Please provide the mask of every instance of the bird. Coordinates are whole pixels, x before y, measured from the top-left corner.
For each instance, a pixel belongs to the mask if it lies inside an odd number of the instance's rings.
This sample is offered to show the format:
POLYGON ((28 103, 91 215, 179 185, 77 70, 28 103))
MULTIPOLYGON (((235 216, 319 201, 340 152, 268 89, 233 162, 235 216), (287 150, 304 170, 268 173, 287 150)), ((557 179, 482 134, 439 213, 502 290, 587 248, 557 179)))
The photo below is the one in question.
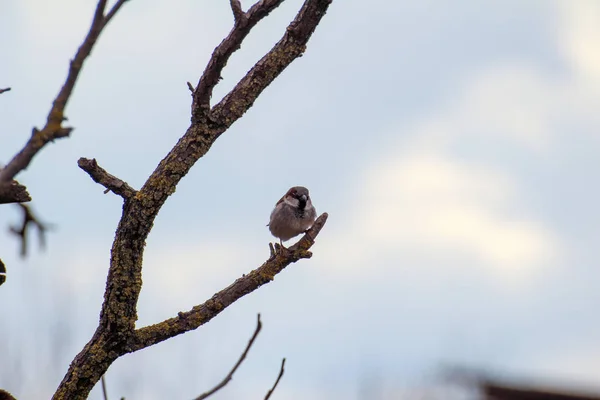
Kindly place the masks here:
POLYGON ((283 241, 286 241, 298 235, 307 231, 314 223, 317 215, 316 210, 312 203, 308 189, 302 186, 294 186, 288 190, 284 196, 277 202, 270 216, 270 221, 267 225, 272 235, 279 239, 281 247, 283 247, 283 241))

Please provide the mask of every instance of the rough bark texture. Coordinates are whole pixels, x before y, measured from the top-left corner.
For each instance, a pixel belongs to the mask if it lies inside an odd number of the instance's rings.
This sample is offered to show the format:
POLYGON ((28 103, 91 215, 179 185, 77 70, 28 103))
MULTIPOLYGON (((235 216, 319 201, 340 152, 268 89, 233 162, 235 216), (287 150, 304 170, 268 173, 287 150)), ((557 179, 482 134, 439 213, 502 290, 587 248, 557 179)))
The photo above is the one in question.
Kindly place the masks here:
POLYGON ((13 180, 8 183, 0 184, 0 204, 15 203, 20 203, 27 202, 31 201, 31 197, 27 191, 26 187, 20 184, 16 181, 13 180))
POLYGON ((94 181, 106 187, 106 191, 104 193, 111 191, 127 200, 136 194, 137 191, 120 179, 110 174, 100 167, 95 159, 80 158, 78 161, 78 166, 89 174, 94 181))
MULTIPOLYGON (((306 44, 327 10, 331 0, 307 0, 279 42, 247 74, 221 102, 210 109, 210 96, 230 55, 237 49, 252 27, 283 1, 261 0, 244 13, 237 2, 233 0, 231 4, 235 19, 234 28, 215 51, 193 94, 192 122, 184 135, 156 168, 140 190, 125 198, 122 216, 117 229, 112 249, 110 265, 99 325, 91 340, 74 360, 53 398, 58 399, 84 399, 113 362, 121 355, 139 350, 196 328, 208 322, 236 300, 269 282, 289 264, 312 255, 309 250, 327 218, 327 214, 322 215, 300 241, 289 249, 279 248, 262 266, 239 279, 204 303, 163 322, 136 330, 137 304, 142 285, 142 259, 145 242, 157 214, 168 197, 175 192, 176 186, 198 160, 208 152, 215 140, 249 109, 260 94, 291 62, 303 54, 306 44)), ((94 168, 94 179, 110 189, 110 181, 105 170, 94 168)))

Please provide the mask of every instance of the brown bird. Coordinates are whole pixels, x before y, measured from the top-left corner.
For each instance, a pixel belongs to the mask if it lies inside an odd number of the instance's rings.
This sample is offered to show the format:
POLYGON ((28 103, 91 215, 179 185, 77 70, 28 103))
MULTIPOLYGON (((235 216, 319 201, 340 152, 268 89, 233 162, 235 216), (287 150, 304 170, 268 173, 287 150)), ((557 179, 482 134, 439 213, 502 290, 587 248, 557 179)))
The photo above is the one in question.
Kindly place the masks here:
POLYGON ((269 229, 272 235, 280 239, 280 243, 283 248, 282 241, 286 241, 298 235, 307 231, 313 224, 316 218, 316 210, 311 201, 308 189, 301 186, 296 186, 289 189, 285 195, 277 202, 270 216, 269 229))

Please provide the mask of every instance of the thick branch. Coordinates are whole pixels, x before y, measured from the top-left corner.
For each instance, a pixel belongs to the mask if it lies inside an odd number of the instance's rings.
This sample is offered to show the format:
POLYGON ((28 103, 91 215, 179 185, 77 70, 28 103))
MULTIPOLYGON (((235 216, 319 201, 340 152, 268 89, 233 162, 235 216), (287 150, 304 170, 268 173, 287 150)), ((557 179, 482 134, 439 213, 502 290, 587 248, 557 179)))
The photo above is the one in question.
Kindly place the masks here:
POLYGON ((245 359, 249 351, 262 328, 262 324, 260 318, 260 314, 258 314, 257 319, 257 325, 255 330, 245 349, 240 357, 237 362, 227 376, 217 385, 212 389, 198 396, 195 400, 203 400, 207 398, 221 389, 229 383, 232 379, 234 374, 241 364, 245 359))
POLYGON ((263 265, 238 279, 231 285, 215 294, 212 298, 186 312, 180 312, 178 316, 153 325, 136 330, 128 346, 132 352, 142 349, 183 333, 196 329, 208 322, 237 300, 273 280, 275 276, 292 263, 304 258, 309 258, 313 255, 309 250, 314 243, 315 239, 326 222, 328 214, 324 213, 316 221, 312 228, 302 237, 300 241, 286 250, 281 248, 275 255, 266 261, 263 265))
POLYGON ((193 115, 193 120, 197 121, 203 119, 206 115, 210 108, 210 99, 214 88, 221 78, 221 72, 226 65, 231 55, 240 48, 241 44, 252 28, 262 19, 281 4, 284 0, 261 0, 249 9, 247 13, 242 12, 240 1, 236 0, 230 0, 231 7, 234 15, 235 21, 234 26, 226 38, 216 47, 208 64, 199 81, 194 94, 193 115))
POLYGON ((13 180, 10 183, 6 184, 2 187, 0 187, 0 204, 15 203, 21 203, 31 201, 31 198, 25 186, 20 184, 17 181, 13 180))
POLYGON ((279 373, 277 378, 273 386, 268 392, 265 397, 264 400, 268 400, 271 396, 272 394, 275 390, 285 371, 284 366, 285 368, 285 363, 286 359, 284 358, 283 358, 279 373))
POLYGON ((78 166, 88 174, 95 182, 100 184, 107 189, 104 193, 110 191, 122 197, 126 200, 136 195, 137 191, 120 179, 110 174, 98 165, 95 159, 80 158, 78 161, 78 166))
POLYGON ((103 29, 127 0, 118 0, 108 14, 104 16, 107 0, 99 0, 95 12, 90 29, 83 42, 77 51, 74 58, 70 63, 68 74, 66 80, 55 99, 48 115, 45 126, 40 130, 34 128, 31 136, 25 145, 0 172, 0 197, 6 196, 7 186, 18 173, 27 168, 36 154, 46 145, 54 140, 70 136, 71 128, 62 126, 62 122, 66 119, 64 116, 65 108, 74 88, 78 77, 85 61, 90 54, 94 45, 103 29))

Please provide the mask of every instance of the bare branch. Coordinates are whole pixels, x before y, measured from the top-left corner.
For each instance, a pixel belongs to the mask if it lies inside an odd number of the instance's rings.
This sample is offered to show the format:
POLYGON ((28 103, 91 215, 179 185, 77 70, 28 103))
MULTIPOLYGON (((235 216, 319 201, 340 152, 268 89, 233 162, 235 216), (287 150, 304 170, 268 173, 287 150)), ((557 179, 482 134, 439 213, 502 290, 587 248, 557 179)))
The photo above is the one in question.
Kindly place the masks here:
POLYGON ((119 10, 128 0, 118 0, 113 6, 109 12, 108 12, 104 18, 102 28, 106 26, 119 10))
POLYGON ((189 89, 193 96, 195 90, 192 84, 189 81, 185 83, 187 83, 188 90, 189 89))
POLYGON ((104 400, 108 400, 107 390, 106 383, 105 375, 102 375, 101 382, 102 390, 103 394, 103 398, 104 400))
POLYGON ((241 6, 237 0, 230 0, 235 19, 235 25, 226 38, 216 47, 206 68, 199 81, 194 94, 193 115, 192 120, 200 121, 206 117, 210 109, 210 99, 214 88, 221 78, 221 72, 226 65, 231 55, 240 48, 241 44, 252 28, 262 19, 281 4, 284 0, 262 0, 258 2, 245 13, 241 12, 241 6))
POLYGON ((326 222, 328 214, 324 213, 316 221, 312 228, 301 238, 299 242, 287 249, 280 249, 275 256, 270 258, 258 268, 243 276, 226 288, 218 292, 201 305, 197 305, 187 312, 179 312, 178 316, 153 325, 141 328, 135 331, 133 336, 127 346, 131 352, 137 351, 183 333, 196 329, 208 322, 237 300, 259 288, 259 287, 272 281, 274 277, 292 263, 304 258, 309 258, 313 255, 309 250, 314 243, 315 239, 326 222))
POLYGON ((105 17, 104 13, 107 0, 99 0, 97 4, 93 19, 89 31, 70 64, 66 80, 55 99, 47 117, 46 125, 40 130, 34 128, 31 136, 25 145, 0 172, 0 197, 6 196, 7 186, 17 174, 27 168, 36 154, 46 145, 55 140, 69 136, 73 128, 63 126, 65 108, 74 88, 75 84, 83 66, 84 62, 91 53, 93 47, 103 29, 125 2, 127 0, 119 0, 105 17))
POLYGON ((241 4, 239 0, 230 0, 230 3, 234 17, 235 22, 237 23, 242 20, 245 16, 245 14, 241 8, 241 4))
POLYGON ((88 174, 95 182, 100 184, 106 188, 105 194, 110 191, 122 197, 126 200, 136 195, 137 191, 120 179, 110 174, 98 165, 95 159, 80 158, 78 161, 78 166, 88 174))
POLYGON ((283 358, 281 366, 280 371, 276 380, 273 386, 268 392, 265 397, 264 400, 268 400, 276 388, 279 382, 283 375, 285 370, 284 369, 286 359, 284 358, 283 358))
POLYGON ((31 198, 25 186, 20 184, 17 181, 13 180, 9 183, 4 185, 4 189, 0 188, 0 204, 15 203, 19 203, 31 201, 31 198))
POLYGON ((257 325, 255 330, 244 351, 240 357, 237 362, 227 376, 217 385, 213 389, 198 396, 195 400, 203 400, 207 398, 221 389, 229 383, 232 379, 234 374, 241 364, 245 359, 249 351, 262 328, 262 324, 260 318, 260 314, 258 314, 257 319, 257 325))
MULTIPOLYGON (((302 55, 306 49, 306 45, 316 27, 324 15, 332 0, 307 0, 294 20, 288 27, 284 36, 240 81, 219 103, 212 108, 211 118, 215 123, 229 126, 243 115, 253 104, 256 99, 269 84, 294 60, 302 55)), ((251 8, 248 13, 252 12, 251 8)))
POLYGON ((21 242, 21 250, 20 254, 23 258, 27 255, 28 245, 28 238, 27 233, 30 226, 37 228, 41 248, 45 249, 46 238, 45 233, 50 229, 50 225, 43 223, 36 217, 28 206, 23 204, 17 204, 21 209, 23 213, 23 219, 20 227, 10 226, 10 232, 19 237, 21 242))
POLYGON ((8 88, 0 89, 0 94, 10 91, 11 89, 9 86, 8 88))
POLYGON ((206 302, 176 317, 158 324, 136 330, 137 304, 142 285, 142 263, 145 244, 156 217, 168 197, 175 192, 177 184, 200 158, 206 154, 217 139, 251 106, 258 96, 287 66, 304 52, 307 42, 329 7, 331 0, 306 0, 295 19, 287 29, 282 39, 252 70, 254 74, 251 80, 244 78, 221 103, 208 113, 210 95, 228 58, 238 47, 251 28, 283 0, 261 0, 247 11, 245 21, 237 23, 224 41, 217 47, 196 89, 192 106, 192 122, 189 128, 158 166, 135 196, 126 201, 113 244, 104 298, 98 327, 92 338, 74 359, 53 398, 85 398, 114 360, 124 354, 136 351, 198 327, 212 319, 233 302, 269 282, 289 264, 312 255, 309 250, 328 215, 322 215, 299 243, 287 249, 281 249, 258 269, 241 278, 206 302), (259 70, 264 76, 255 75, 259 70))

